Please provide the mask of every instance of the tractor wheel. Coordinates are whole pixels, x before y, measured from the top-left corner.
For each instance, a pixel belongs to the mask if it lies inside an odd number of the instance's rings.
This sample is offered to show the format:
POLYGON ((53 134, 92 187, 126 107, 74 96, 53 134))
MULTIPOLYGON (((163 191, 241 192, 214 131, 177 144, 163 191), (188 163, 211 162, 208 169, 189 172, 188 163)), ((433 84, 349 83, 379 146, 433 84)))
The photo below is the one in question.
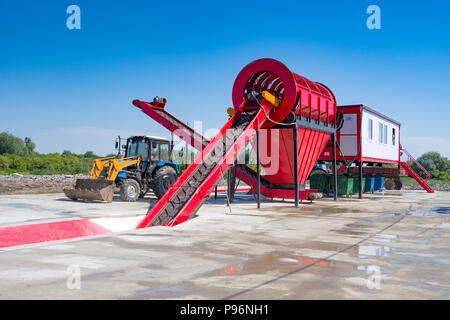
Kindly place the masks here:
POLYGON ((402 188, 402 181, 399 179, 395 179, 394 181, 395 185, 395 189, 397 190, 401 190, 402 188))
POLYGON ((169 166, 163 166, 157 170, 154 176, 153 183, 153 191, 159 200, 166 193, 169 188, 170 185, 173 185, 177 178, 177 174, 174 168, 173 168, 169 166))
POLYGON ((122 201, 133 202, 137 200, 140 194, 140 186, 138 182, 136 180, 132 179, 128 179, 124 180, 120 187, 120 194, 122 201))
POLYGON ((395 188, 395 184, 394 180, 390 178, 386 178, 385 181, 384 186, 386 190, 393 190, 395 188))

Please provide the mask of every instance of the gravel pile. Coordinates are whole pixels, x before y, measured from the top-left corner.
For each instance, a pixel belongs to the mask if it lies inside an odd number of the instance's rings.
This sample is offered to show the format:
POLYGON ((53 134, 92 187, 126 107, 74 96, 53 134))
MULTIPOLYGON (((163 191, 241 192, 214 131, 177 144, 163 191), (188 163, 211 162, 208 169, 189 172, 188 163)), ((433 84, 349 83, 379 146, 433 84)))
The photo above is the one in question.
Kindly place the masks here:
MULTIPOLYGON (((431 185, 431 188, 436 191, 450 191, 450 184, 434 184, 436 185, 431 185)), ((423 188, 421 186, 417 185, 404 185, 402 188, 402 190, 423 190, 423 188)))
POLYGON ((76 179, 81 178, 88 178, 88 176, 79 174, 75 175, 23 175, 15 173, 7 176, 0 175, 0 194, 29 194, 36 193, 57 193, 62 192, 63 187, 71 185, 75 183, 76 179))

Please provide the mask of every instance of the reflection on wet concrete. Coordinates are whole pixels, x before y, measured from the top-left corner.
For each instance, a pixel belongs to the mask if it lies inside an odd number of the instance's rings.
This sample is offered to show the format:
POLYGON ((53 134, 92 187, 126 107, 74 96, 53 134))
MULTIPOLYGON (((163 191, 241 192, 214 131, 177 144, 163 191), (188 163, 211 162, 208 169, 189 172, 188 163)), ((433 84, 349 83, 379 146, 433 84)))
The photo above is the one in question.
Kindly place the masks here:
POLYGON ((311 265, 324 268, 348 268, 356 270, 357 266, 346 262, 334 261, 334 260, 295 255, 280 251, 274 251, 249 259, 243 263, 230 265, 226 266, 223 270, 219 270, 221 274, 235 275, 236 274, 261 274, 274 271, 284 274, 291 273, 299 268, 311 265))
POLYGON ((430 209, 424 208, 417 209, 415 210, 411 210, 405 214, 410 215, 416 217, 436 216, 446 215, 450 214, 450 207, 434 207, 430 209))
MULTIPOLYGON (((300 214, 304 213, 325 214, 351 213, 357 213, 362 212, 358 209, 345 208, 330 206, 325 207, 327 208, 321 208, 316 206, 312 207, 304 205, 297 208, 290 206, 277 206, 276 209, 277 213, 295 213, 300 214)), ((269 207, 265 208, 264 207, 258 210, 261 211, 273 211, 273 208, 269 207)))
POLYGON ((387 234, 383 233, 380 233, 376 234, 369 239, 367 240, 372 240, 378 242, 388 242, 390 243, 395 242, 398 240, 399 236, 397 235, 387 234))
POLYGON ((388 256, 391 251, 391 248, 387 246, 367 245, 360 245, 362 246, 358 246, 358 254, 360 258, 368 257, 369 256, 374 257, 372 256, 379 257, 388 256))
POLYGON ((450 207, 434 207, 436 208, 432 208, 431 210, 437 212, 441 214, 450 214, 450 207))
POLYGON ((99 272, 97 273, 93 273, 82 277, 82 280, 95 279, 102 279, 111 278, 114 274, 116 272, 99 272))
POLYGON ((176 298, 184 296, 192 291, 187 285, 182 285, 178 284, 174 285, 169 285, 165 284, 161 285, 155 285, 152 283, 148 283, 144 281, 139 281, 138 284, 142 286, 147 286, 151 287, 148 289, 137 291, 136 295, 140 297, 153 298, 176 298))
POLYGON ((393 280, 389 282, 392 284, 404 286, 415 287, 422 289, 441 291, 445 292, 444 293, 444 295, 437 299, 445 299, 445 300, 449 299, 450 295, 450 287, 446 286, 437 285, 425 283, 412 282, 406 281, 397 281, 393 280))

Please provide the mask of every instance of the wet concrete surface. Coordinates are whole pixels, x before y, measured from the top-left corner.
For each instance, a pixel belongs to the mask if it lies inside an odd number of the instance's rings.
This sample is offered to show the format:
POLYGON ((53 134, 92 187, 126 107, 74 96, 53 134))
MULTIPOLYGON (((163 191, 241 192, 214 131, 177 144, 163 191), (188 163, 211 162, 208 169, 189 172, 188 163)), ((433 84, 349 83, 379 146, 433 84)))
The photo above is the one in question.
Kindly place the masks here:
MULTIPOLYGON (((336 203, 330 199, 323 199, 294 208, 291 201, 264 201, 259 211, 250 196, 240 195, 229 210, 224 196, 206 201, 195 218, 174 228, 158 227, 92 237, 0 249, 0 299, 253 299, 450 299, 450 192, 438 192, 430 194, 419 191, 395 192, 364 195, 364 199, 342 198, 336 203), (77 274, 74 270, 80 271, 80 288, 76 289, 77 274)), ((62 194, 0 196, 0 226, 6 226, 67 219, 129 216, 145 214, 151 199, 134 203, 113 202, 112 204, 65 201, 62 194)))

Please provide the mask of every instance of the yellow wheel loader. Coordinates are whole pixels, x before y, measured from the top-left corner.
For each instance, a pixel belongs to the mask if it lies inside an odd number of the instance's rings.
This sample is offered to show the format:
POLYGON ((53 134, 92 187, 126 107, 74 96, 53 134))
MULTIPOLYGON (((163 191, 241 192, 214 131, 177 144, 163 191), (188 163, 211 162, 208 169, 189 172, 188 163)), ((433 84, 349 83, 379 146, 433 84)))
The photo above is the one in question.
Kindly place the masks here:
MULTIPOLYGON (((175 181, 180 171, 179 165, 171 161, 171 157, 173 145, 168 139, 150 136, 133 136, 127 139, 127 143, 123 146, 125 149, 125 156, 120 154, 115 157, 100 158, 94 160, 88 179, 78 179, 73 186, 65 187, 63 190, 67 197, 73 200, 83 199, 84 200, 97 200, 101 201, 112 202, 114 191, 113 187, 120 187, 120 196, 123 201, 135 201, 140 197, 144 197, 149 190, 152 190, 158 198, 161 198, 168 189, 175 181)), ((116 147, 121 151, 121 138, 119 137, 116 147)))

